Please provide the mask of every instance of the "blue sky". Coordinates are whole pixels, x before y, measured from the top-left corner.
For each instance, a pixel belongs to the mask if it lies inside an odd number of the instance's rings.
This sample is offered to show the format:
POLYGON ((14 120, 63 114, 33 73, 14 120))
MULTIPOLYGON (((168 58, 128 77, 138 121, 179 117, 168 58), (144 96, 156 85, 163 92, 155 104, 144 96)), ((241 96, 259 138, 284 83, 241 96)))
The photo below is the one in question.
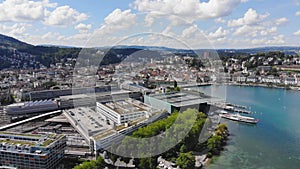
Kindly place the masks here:
POLYGON ((0 33, 11 36, 35 45, 44 44, 75 46, 101 46, 126 45, 147 45, 177 47, 187 46, 191 48, 246 48, 268 46, 300 46, 300 0, 180 0, 83 0, 44 0, 40 1, 32 0, 0 0, 0 33))

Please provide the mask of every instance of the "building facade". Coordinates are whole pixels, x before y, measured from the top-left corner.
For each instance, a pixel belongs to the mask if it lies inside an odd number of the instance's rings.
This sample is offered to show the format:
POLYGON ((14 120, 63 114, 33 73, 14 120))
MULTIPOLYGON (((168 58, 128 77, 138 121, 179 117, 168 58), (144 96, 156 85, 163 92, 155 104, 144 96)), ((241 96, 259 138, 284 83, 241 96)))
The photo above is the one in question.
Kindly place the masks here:
POLYGON ((97 106, 96 108, 97 112, 101 114, 105 119, 111 121, 116 124, 118 125, 120 124, 127 123, 133 120, 147 115, 147 107, 148 106, 143 103, 136 100, 131 99, 127 99, 125 100, 103 103, 97 102, 97 106))
POLYGON ((209 109, 208 102, 213 100, 213 98, 208 98, 205 96, 201 96, 199 93, 190 91, 188 92, 173 92, 160 94, 156 94, 144 95, 144 103, 153 107, 157 109, 165 110, 170 113, 173 113, 174 111, 178 111, 182 112, 190 108, 193 109, 206 113, 209 109))
POLYGON ((55 169, 61 161, 64 155, 66 144, 66 137, 63 135, 50 134, 50 135, 25 134, 21 133, 16 133, 0 132, 0 167, 8 167, 22 169, 55 169))

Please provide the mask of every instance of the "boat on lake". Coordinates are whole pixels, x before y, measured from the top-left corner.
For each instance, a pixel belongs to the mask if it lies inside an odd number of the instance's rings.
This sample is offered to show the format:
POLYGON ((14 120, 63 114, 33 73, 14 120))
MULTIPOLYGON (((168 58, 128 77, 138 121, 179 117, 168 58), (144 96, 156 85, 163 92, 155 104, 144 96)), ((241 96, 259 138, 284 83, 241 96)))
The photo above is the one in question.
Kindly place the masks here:
POLYGON ((217 110, 216 113, 221 114, 228 114, 228 112, 224 110, 217 110))
POLYGON ((229 113, 225 114, 219 114, 220 117, 225 118, 230 120, 242 122, 255 124, 259 122, 259 119, 256 119, 252 117, 244 116, 241 115, 237 113, 238 114, 234 114, 229 113))

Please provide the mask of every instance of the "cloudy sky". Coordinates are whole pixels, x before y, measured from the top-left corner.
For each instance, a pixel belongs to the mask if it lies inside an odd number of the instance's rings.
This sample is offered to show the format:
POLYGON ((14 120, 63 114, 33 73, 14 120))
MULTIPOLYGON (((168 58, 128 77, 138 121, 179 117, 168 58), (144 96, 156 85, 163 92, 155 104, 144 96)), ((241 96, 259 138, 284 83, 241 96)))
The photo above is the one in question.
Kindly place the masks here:
POLYGON ((32 0, 0 0, 0 33, 11 36, 35 45, 46 44, 73 46, 109 46, 125 44, 126 45, 147 45, 177 47, 204 48, 246 48, 268 46, 280 46, 287 45, 300 46, 300 0, 44 0, 40 1, 32 0))

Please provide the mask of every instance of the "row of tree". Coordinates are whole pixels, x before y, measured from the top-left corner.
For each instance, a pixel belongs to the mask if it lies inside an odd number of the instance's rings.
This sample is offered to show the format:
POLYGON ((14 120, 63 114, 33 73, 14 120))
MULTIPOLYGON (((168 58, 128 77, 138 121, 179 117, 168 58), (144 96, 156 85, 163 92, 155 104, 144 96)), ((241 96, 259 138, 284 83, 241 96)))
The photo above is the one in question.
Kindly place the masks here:
POLYGON ((208 156, 208 157, 212 157, 214 155, 219 155, 221 150, 223 149, 223 147, 226 143, 226 141, 229 135, 228 129, 226 124, 219 124, 217 129, 216 130, 214 135, 208 139, 207 143, 207 147, 209 151, 208 156))

